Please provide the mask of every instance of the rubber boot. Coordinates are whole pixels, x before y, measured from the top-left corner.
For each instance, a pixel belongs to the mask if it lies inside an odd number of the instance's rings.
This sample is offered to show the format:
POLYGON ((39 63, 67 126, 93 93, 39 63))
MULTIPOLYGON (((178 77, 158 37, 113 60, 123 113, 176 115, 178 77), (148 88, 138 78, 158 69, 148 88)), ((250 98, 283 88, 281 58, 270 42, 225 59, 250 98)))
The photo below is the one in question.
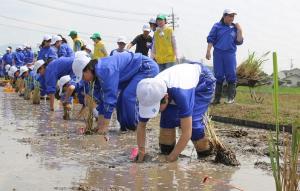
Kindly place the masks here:
POLYGON ((229 83, 228 86, 228 99, 226 103, 228 104, 232 104, 235 102, 234 98, 235 100, 236 92, 236 84, 234 83, 229 83))
POLYGON ((198 158, 201 158, 209 156, 212 152, 213 148, 211 143, 208 138, 205 137, 196 141, 193 141, 194 146, 197 152, 198 158))
POLYGON ((222 94, 223 88, 223 84, 221 84, 217 83, 216 85, 214 99, 212 103, 214 105, 220 104, 220 102, 222 94))
POLYGON ((161 153, 165 155, 169 155, 173 150, 175 146, 176 142, 176 130, 175 128, 169 129, 171 128, 160 128, 159 142, 160 150, 161 148, 161 153))

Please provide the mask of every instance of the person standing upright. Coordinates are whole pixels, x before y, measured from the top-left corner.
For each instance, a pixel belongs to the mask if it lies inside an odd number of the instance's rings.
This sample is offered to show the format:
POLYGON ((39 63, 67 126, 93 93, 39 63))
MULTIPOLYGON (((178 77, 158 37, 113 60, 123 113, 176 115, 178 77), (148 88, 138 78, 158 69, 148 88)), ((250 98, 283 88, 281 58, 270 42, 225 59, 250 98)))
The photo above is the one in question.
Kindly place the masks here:
POLYGON ((152 57, 156 60, 159 65, 160 72, 176 64, 177 58, 177 52, 176 41, 173 29, 171 27, 167 26, 167 20, 165 15, 161 14, 157 16, 156 21, 158 26, 154 34, 153 44, 152 51, 152 57))
POLYGON ((94 44, 94 48, 93 59, 97 59, 102 58, 108 56, 108 54, 105 47, 101 37, 99 33, 95 33, 89 38, 93 40, 94 44))
POLYGON ((74 43, 73 48, 73 50, 74 52, 81 51, 81 47, 85 44, 83 42, 78 35, 78 34, 77 32, 73 30, 74 31, 70 31, 69 35, 72 39, 74 43))
POLYGON ((237 66, 236 55, 237 45, 241 45, 243 42, 243 38, 241 26, 237 23, 233 23, 236 12, 230 9, 225 9, 222 17, 221 21, 215 24, 212 28, 207 38, 207 42, 208 44, 207 48, 206 59, 211 60, 211 48, 214 47, 213 56, 213 64, 214 74, 217 80, 215 92, 215 96, 213 104, 219 104, 222 95, 223 85, 224 79, 228 84, 228 99, 226 103, 230 104, 234 103, 234 100, 236 92, 236 83, 237 79, 236 74, 236 64, 237 66))
POLYGON ((135 53, 140 53, 144 55, 144 56, 148 56, 148 53, 152 43, 152 38, 149 34, 151 30, 149 25, 144 25, 143 28, 143 34, 136 36, 132 42, 128 44, 127 49, 129 49, 133 46, 136 45, 136 48, 135 53))

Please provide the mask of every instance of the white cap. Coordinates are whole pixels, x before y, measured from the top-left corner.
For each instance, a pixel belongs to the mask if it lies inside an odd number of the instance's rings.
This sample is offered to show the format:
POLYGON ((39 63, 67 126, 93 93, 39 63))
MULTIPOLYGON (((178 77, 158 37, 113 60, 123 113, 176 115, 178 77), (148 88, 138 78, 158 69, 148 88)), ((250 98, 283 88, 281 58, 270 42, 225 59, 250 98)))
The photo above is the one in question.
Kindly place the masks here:
POLYGON ((17 45, 16 50, 22 50, 23 48, 23 46, 18 46, 17 45))
POLYGON ((56 35, 52 37, 51 40, 51 45, 53 45, 58 41, 62 41, 62 38, 60 36, 56 35))
POLYGON ((14 77, 14 75, 18 70, 19 69, 15 66, 11 66, 10 69, 10 71, 12 75, 11 77, 14 77))
POLYGON ((12 50, 10 48, 6 48, 6 51, 12 50))
POLYGON ((147 78, 140 81, 137 86, 137 97, 139 104, 139 113, 140 117, 145 118, 152 118, 156 116, 157 116, 160 106, 160 102, 167 92, 167 88, 166 84, 162 79, 156 78, 147 78))
POLYGON ((75 57, 72 65, 72 69, 76 77, 76 83, 77 83, 82 79, 83 71, 83 70, 90 61, 91 60, 88 55, 85 51, 79 51, 75 53, 75 57))
POLYGON ((47 35, 44 35, 43 39, 44 41, 48 41, 51 40, 52 37, 51 36, 46 34, 47 35))
POLYGON ((149 21, 150 24, 156 24, 156 19, 155 18, 151 18, 149 21))
POLYGON ((6 66, 5 64, 5 68, 6 72, 8 72, 11 66, 12 65, 7 64, 6 66))
POLYGON ((45 64, 44 60, 39 60, 35 62, 34 67, 35 72, 38 73, 38 69, 43 65, 45 64))
POLYGON ((66 75, 62 77, 58 80, 58 85, 60 90, 59 93, 59 95, 62 95, 63 87, 64 85, 70 81, 71 81, 71 79, 70 75, 66 75))
POLYGON ((151 30, 150 26, 148 25, 150 24, 145 24, 143 27, 143 31, 147 31, 150 32, 151 30))
POLYGON ((10 77, 14 77, 14 73, 13 75, 12 71, 9 70, 8 73, 9 78, 10 77))
POLYGON ((117 41, 117 43, 125 43, 126 45, 127 41, 125 36, 120 36, 117 41))
POLYGON ((223 11, 223 15, 226 14, 232 14, 237 15, 237 13, 232 9, 226 9, 223 11))
POLYGON ((23 73, 28 71, 29 70, 27 66, 21 66, 20 68, 20 72, 19 76, 22 76, 23 73))

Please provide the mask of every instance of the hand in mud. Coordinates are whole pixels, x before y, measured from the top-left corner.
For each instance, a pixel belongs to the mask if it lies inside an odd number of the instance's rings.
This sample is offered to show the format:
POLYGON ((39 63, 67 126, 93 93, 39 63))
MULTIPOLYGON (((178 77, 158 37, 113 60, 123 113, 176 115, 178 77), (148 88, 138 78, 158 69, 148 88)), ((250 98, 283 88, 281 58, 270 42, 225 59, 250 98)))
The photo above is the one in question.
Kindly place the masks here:
POLYGON ((175 162, 178 158, 177 157, 172 155, 172 153, 166 157, 167 162, 175 162))
POLYGON ((78 113, 76 118, 79 119, 84 116, 85 110, 86 107, 84 106, 82 106, 81 110, 78 112, 80 113, 78 113))
POLYGON ((143 152, 139 152, 136 158, 136 162, 139 163, 145 162, 144 161, 145 157, 145 153, 143 152))

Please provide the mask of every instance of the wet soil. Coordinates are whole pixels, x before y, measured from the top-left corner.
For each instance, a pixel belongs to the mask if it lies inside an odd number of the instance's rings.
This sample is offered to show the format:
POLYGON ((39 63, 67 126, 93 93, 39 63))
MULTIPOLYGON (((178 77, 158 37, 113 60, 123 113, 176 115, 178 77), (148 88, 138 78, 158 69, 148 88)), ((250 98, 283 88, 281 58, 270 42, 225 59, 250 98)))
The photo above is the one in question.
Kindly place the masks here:
MULTIPOLYGON (((130 152, 136 145, 136 132, 120 132, 114 115, 108 135, 110 139, 106 141, 102 135, 83 135, 81 130, 85 125, 83 120, 74 119, 80 108, 79 104, 75 105, 70 116, 71 120, 63 120, 63 109, 58 107, 55 112, 49 112, 48 101, 42 100, 40 105, 32 105, 32 101, 26 101, 15 94, 4 94, 0 87, 0 190, 90 190, 206 190, 235 190, 232 185, 248 190, 274 190, 274 183, 269 170, 257 161, 263 161, 269 165, 267 146, 269 131, 251 129, 216 123, 216 132, 224 144, 236 153, 241 165, 236 168, 214 163, 215 155, 198 160, 191 141, 180 156, 177 162, 171 163, 165 163, 165 156, 159 154, 158 135, 158 118, 151 120, 147 130, 147 152, 149 156, 145 163, 133 163, 130 159, 130 152), (210 176, 211 180, 203 183, 203 178, 210 176)), ((177 130, 177 138, 181 131, 177 130)))

